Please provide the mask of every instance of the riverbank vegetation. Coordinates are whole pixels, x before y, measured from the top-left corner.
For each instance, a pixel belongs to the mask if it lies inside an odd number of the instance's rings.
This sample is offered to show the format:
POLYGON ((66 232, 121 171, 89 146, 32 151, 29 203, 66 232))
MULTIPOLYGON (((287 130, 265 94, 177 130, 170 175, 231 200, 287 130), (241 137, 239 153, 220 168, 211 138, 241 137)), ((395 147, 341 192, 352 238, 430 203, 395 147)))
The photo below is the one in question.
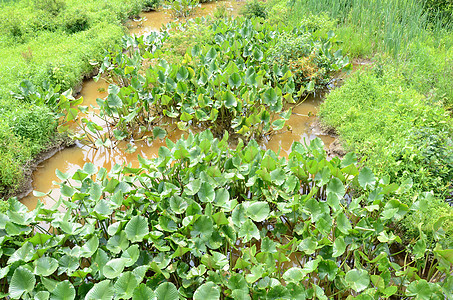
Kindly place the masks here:
POLYGON ((138 15, 145 6, 150 5, 149 1, 83 1, 43 0, 22 0, 0 3, 0 118, 1 122, 0 147, 0 197, 11 195, 23 180, 26 165, 41 151, 51 144, 55 140, 56 128, 55 106, 51 108, 46 102, 59 100, 51 97, 57 92, 61 93, 66 90, 80 85, 85 75, 89 75, 95 68, 89 61, 101 59, 105 49, 119 42, 125 32, 122 23, 132 16, 138 15), (37 99, 29 94, 43 94, 37 99))
POLYGON ((269 9, 284 9, 292 14, 285 21, 295 24, 307 14, 333 21, 339 39, 343 41, 342 47, 362 65, 362 70, 350 78, 346 78, 344 85, 328 95, 320 110, 321 121, 327 126, 335 129, 347 150, 356 152, 381 176, 388 176, 399 183, 408 182, 412 187, 413 193, 401 201, 410 203, 427 192, 432 192, 428 206, 405 219, 402 226, 408 235, 418 235, 418 227, 422 226, 428 233, 440 219, 451 240, 453 211, 447 202, 451 201, 453 170, 453 125, 452 120, 453 90, 450 82, 453 78, 453 41, 451 1, 395 1, 391 0, 373 1, 313 1, 295 1, 292 7, 282 7, 277 3, 269 9))

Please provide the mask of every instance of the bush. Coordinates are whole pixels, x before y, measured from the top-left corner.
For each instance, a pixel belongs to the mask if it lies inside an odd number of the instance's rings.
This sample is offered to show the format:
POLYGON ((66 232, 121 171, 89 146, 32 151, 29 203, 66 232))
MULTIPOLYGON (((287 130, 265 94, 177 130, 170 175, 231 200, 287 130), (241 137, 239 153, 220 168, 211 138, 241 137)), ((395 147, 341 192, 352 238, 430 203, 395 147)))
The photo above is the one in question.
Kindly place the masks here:
POLYGON ((57 122, 55 114, 51 112, 49 108, 41 106, 31 106, 21 110, 16 113, 11 123, 11 130, 20 138, 28 140, 29 144, 31 147, 32 155, 34 155, 41 151, 55 133, 57 122))
POLYGON ((271 65, 277 65, 279 68, 288 67, 291 71, 295 78, 296 90, 299 90, 311 92, 315 89, 323 86, 328 82, 330 73, 341 69, 350 70, 351 66, 347 57, 342 56, 341 50, 334 53, 334 47, 337 42, 333 32, 329 32, 329 35, 318 32, 309 31, 307 25, 303 25, 292 32, 285 32, 277 36, 275 45, 270 48, 268 52, 267 62, 271 65))
POLYGON ((66 6, 66 2, 63 0, 33 0, 34 8, 40 10, 50 12, 51 14, 55 16, 59 14, 66 6))
POLYGON ((453 0, 428 0, 424 1, 424 7, 432 19, 440 18, 445 19, 446 22, 450 22, 453 21, 453 0))
POLYGON ((143 10, 146 11, 151 11, 156 10, 160 7, 161 3, 161 1, 159 0, 147 0, 143 1, 143 10))
POLYGON ((247 1, 243 8, 241 12, 241 14, 248 18, 252 18, 259 17, 265 19, 267 18, 267 8, 264 2, 259 0, 250 0, 252 1, 247 1))
POLYGON ((81 31, 83 31, 89 28, 89 18, 85 10, 78 8, 72 8, 64 11, 60 16, 61 21, 60 22, 65 31, 71 34, 81 31))
POLYGON ((15 135, 7 122, 5 122, 5 118, 3 114, 3 119, 0 119, 0 198, 7 195, 19 186, 20 181, 24 178, 23 165, 32 157, 32 150, 27 142, 24 143, 19 137, 15 135))

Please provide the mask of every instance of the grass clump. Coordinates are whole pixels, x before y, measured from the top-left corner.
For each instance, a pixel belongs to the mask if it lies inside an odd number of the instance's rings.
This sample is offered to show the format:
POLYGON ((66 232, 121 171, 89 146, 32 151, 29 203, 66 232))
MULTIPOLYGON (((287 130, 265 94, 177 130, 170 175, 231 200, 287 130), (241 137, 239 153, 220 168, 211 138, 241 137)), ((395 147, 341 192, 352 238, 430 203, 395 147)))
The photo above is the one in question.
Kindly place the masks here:
MULTIPOLYGON (((418 195, 426 191, 433 191, 436 198, 445 199, 451 190, 451 183, 453 179, 453 143, 452 139, 453 129, 453 123, 445 109, 441 106, 433 104, 428 104, 424 96, 406 85, 403 78, 397 77, 396 73, 389 69, 367 72, 361 72, 348 79, 342 87, 331 92, 321 106, 320 115, 325 124, 336 129, 348 150, 355 151, 366 159, 368 165, 374 169, 380 176, 389 176, 390 180, 401 183, 405 182, 413 186, 413 195, 418 195)), ((446 215, 453 216, 452 211, 444 201, 430 201, 430 210, 438 209, 446 215)), ((431 224, 438 219, 429 214, 424 214, 422 218, 425 225, 431 224)), ((412 203, 412 196, 404 199, 405 203, 412 203)), ((453 233, 453 226, 449 232, 453 233)))

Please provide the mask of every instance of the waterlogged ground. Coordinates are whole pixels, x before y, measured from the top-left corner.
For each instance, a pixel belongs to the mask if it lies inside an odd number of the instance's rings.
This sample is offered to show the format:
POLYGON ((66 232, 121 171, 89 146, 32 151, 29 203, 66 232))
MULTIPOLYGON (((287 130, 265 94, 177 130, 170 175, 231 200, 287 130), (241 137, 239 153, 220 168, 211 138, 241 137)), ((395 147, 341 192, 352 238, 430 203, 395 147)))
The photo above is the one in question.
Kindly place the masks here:
MULTIPOLYGON (((158 139, 151 142, 145 140, 135 142, 136 151, 132 153, 126 152, 126 144, 121 144, 115 149, 102 148, 98 150, 79 144, 74 147, 65 149, 38 165, 37 169, 33 174, 33 189, 42 192, 53 191, 49 194, 54 200, 59 198, 58 179, 55 172, 57 169, 64 173, 73 173, 77 170, 82 168, 85 163, 91 162, 97 167, 104 167, 109 170, 116 164, 132 164, 133 167, 138 166, 137 156, 152 158, 157 156, 158 148, 166 145, 164 141, 158 139)), ((288 157, 293 141, 305 142, 320 136, 327 148, 334 140, 333 136, 321 135, 312 129, 316 116, 317 108, 322 99, 322 94, 307 98, 304 102, 292 107, 292 115, 284 129, 278 134, 272 136, 268 139, 260 142, 264 149, 270 149, 276 152, 280 151, 281 156, 288 157)), ((127 25, 131 34, 141 35, 159 30, 163 25, 173 20, 168 10, 163 11, 143 13, 140 20, 132 21, 127 25)), ((84 100, 83 106, 96 105, 96 98, 103 98, 107 96, 108 84, 104 81, 86 80, 80 93, 84 100)), ((237 15, 242 2, 230 1, 223 1, 205 4, 198 8, 193 16, 198 17, 212 15, 217 5, 224 5, 233 16, 237 15)), ((174 124, 166 125, 167 138, 174 141, 180 138, 185 132, 180 131, 174 124)), ((33 209, 39 200, 31 193, 21 200, 29 209, 33 209)), ((52 199, 46 197, 40 201, 46 201, 45 206, 52 207, 55 203, 52 199)))

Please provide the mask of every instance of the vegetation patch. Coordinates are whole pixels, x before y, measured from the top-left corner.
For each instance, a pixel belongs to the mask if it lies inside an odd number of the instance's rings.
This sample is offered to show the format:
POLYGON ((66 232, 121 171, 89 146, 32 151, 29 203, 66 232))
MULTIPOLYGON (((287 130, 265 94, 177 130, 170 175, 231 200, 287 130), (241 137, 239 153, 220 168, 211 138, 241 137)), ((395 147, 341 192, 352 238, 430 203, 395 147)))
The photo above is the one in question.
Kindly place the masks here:
MULTIPOLYGON (((341 51, 333 52, 335 37, 332 32, 322 36, 317 35, 303 27, 293 28, 262 23, 261 19, 239 19, 232 20, 219 20, 205 24, 209 30, 203 32, 202 40, 207 41, 206 45, 195 44, 186 51, 182 60, 171 64, 161 58, 167 55, 162 50, 173 49, 167 45, 173 33, 160 35, 156 34, 126 42, 127 47, 107 54, 100 67, 100 74, 104 74, 115 83, 110 85, 108 97, 104 100, 98 100, 102 118, 111 126, 107 135, 99 139, 97 145, 112 144, 110 140, 119 140, 129 138, 136 133, 150 132, 159 121, 165 118, 176 120, 180 129, 185 130, 190 127, 210 128, 216 136, 221 136, 224 131, 242 136, 246 140, 259 139, 283 128, 291 115, 291 111, 285 109, 286 104, 299 101, 308 93, 325 84, 329 73, 350 66, 348 59, 342 56, 341 51), (291 51, 280 53, 283 46, 290 39, 295 39, 291 51), (144 59, 150 60, 150 68, 141 69, 144 59)), ((85 119, 80 126, 85 128, 82 135, 76 138, 94 140, 84 133, 102 128, 85 119)), ((78 108, 82 111, 86 108, 78 108)))
MULTIPOLYGON (((347 80, 343 86, 331 92, 321 106, 320 115, 324 123, 336 129, 347 148, 356 152, 366 158, 367 164, 382 176, 388 175, 392 181, 413 185, 414 192, 417 196, 426 191, 434 191, 434 195, 442 199, 448 198, 452 188, 451 183, 453 179, 453 143, 452 139, 453 127, 452 121, 445 109, 438 105, 430 105, 426 103, 425 97, 414 90, 405 86, 403 80, 395 76, 389 68, 377 74, 370 72, 356 74, 347 80)), ((448 204, 437 201, 433 201, 429 203, 449 216, 453 215, 449 208, 448 204)), ((427 213, 422 222, 428 229, 441 215, 434 216, 427 213)), ((401 200, 409 205, 413 200, 410 196, 401 200)), ((409 228, 417 228, 416 224, 411 223, 409 228)))
POLYGON ((132 15, 138 15, 145 1, 112 1, 106 2, 95 0, 84 1, 40 0, 26 1, 17 1, 1 2, 0 7, 0 65, 1 69, 0 82, 0 117, 2 121, 0 143, 0 198, 13 194, 23 178, 27 162, 31 161, 35 155, 46 148, 56 134, 57 111, 61 92, 74 87, 81 82, 83 76, 91 73, 95 67, 89 63, 91 59, 100 59, 104 53, 104 49, 118 42, 124 33, 121 23, 132 15))
MULTIPOLYGON (((438 244, 433 248, 428 247, 424 236, 410 244, 403 244, 390 225, 410 211, 424 205, 422 199, 409 206, 397 200, 407 190, 384 179, 379 181, 367 167, 358 172, 355 155, 349 153, 343 160, 335 159, 327 161, 321 140, 317 139, 306 146, 295 142, 288 160, 280 158, 272 151, 263 151, 253 139, 246 147, 241 142, 235 150, 229 148, 226 134, 222 140, 216 140, 208 130, 200 134, 173 142, 167 140, 167 147, 160 147, 158 158, 151 160, 140 158, 140 166, 136 168, 116 166, 109 172, 88 163, 74 174, 56 173, 61 180, 61 196, 58 202, 65 210, 37 208, 29 213, 25 206, 11 198, 7 214, 1 214, 0 232, 3 232, 0 276, 2 282, 1 291, 13 299, 32 297, 49 298, 132 299, 232 299, 297 298, 303 299, 356 296, 361 297, 450 297, 452 289, 452 253, 438 244), (366 196, 355 197, 351 187, 356 184, 366 191, 366 196)), ((442 229, 439 224, 438 233, 441 240, 442 229)))

